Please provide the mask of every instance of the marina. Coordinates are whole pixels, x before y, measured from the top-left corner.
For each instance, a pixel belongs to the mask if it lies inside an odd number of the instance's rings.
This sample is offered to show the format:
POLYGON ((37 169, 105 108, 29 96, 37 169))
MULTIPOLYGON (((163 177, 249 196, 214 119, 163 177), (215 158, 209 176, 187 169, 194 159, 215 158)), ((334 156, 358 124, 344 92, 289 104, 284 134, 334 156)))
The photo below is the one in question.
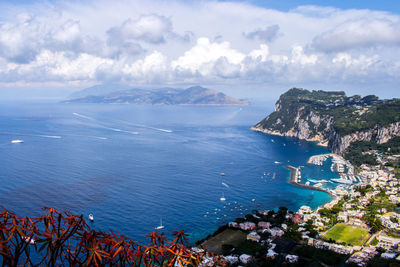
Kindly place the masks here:
POLYGON ((299 170, 300 169, 289 165, 286 165, 285 168, 289 169, 291 172, 290 177, 290 181, 289 183, 297 186, 302 188, 319 191, 330 193, 330 191, 326 189, 320 187, 312 186, 308 184, 302 184, 300 183, 301 179, 301 175, 299 170))

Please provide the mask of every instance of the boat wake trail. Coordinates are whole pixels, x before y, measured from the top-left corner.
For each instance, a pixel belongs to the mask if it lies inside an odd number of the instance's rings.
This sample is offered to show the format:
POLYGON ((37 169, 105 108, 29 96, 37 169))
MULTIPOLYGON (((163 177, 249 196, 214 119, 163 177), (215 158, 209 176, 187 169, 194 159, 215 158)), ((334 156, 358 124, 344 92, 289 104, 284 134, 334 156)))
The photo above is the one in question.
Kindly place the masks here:
POLYGON ((63 137, 60 136, 56 136, 48 135, 38 135, 36 136, 47 138, 59 139, 63 137))
POLYGON ((168 129, 158 128, 150 126, 148 126, 140 124, 134 124, 129 122, 118 120, 118 122, 123 123, 127 125, 128 125, 141 128, 150 129, 163 132, 168 133, 172 133, 173 131, 168 129))
MULTIPOLYGON (((117 128, 105 126, 104 123, 101 122, 91 117, 74 112, 72 114, 80 118, 87 119, 85 120, 90 120, 98 124, 96 125, 91 125, 93 126, 109 130, 116 132, 126 133, 134 135, 138 135, 139 133, 140 132, 124 130, 117 128)), ((101 139, 103 138, 98 138, 101 139)), ((107 139, 106 137, 105 139, 107 139)))
POLYGON ((61 139, 62 137, 63 136, 53 135, 45 135, 37 134, 21 133, 17 133, 3 132, 2 134, 12 135, 19 136, 26 136, 39 137, 46 138, 57 139, 61 139))
POLYGON ((229 185, 225 184, 227 183, 222 182, 222 185, 226 187, 226 188, 230 188, 229 185))
POLYGON ((171 130, 159 128, 151 127, 152 126, 147 126, 141 125, 143 126, 139 126, 141 127, 155 130, 168 133, 172 133, 173 131, 171 130))
POLYGON ((139 134, 139 132, 131 131, 124 130, 116 128, 107 127, 103 126, 103 128, 117 132, 121 132, 135 135, 139 134))
POLYGON ((72 114, 78 117, 83 118, 90 120, 95 120, 95 119, 78 113, 73 112, 75 113, 72 114))
POLYGON ((69 134, 65 136, 83 137, 97 139, 102 140, 106 140, 109 138, 97 136, 83 135, 73 134, 69 134))

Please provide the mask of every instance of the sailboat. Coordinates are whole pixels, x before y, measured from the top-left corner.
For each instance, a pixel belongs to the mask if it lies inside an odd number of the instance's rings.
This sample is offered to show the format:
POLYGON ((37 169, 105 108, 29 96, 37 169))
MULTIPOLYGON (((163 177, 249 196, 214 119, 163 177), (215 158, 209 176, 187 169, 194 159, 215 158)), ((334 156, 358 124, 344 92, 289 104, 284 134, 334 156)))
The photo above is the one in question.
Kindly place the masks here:
POLYGON ((221 196, 220 201, 226 201, 226 198, 224 197, 224 193, 222 193, 222 198, 221 196))
POLYGON ((157 230, 160 230, 165 228, 162 224, 162 218, 160 218, 160 225, 154 228, 157 230))

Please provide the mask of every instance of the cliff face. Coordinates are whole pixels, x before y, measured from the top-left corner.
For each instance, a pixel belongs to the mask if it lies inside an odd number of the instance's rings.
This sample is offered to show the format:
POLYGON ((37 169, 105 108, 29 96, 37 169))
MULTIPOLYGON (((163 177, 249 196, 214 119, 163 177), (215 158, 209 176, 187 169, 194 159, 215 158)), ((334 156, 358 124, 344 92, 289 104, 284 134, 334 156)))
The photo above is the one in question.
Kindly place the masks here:
POLYGON ((374 142, 378 144, 384 143, 396 136, 400 136, 400 119, 399 115, 400 107, 400 100, 379 100, 374 96, 370 96, 363 98, 359 96, 348 97, 342 92, 336 92, 310 91, 294 88, 282 95, 276 103, 274 112, 258 123, 251 129, 270 134, 299 138, 311 141, 317 141, 322 145, 326 145, 333 153, 343 154, 352 143, 358 141, 374 142))
POLYGON ((373 142, 378 144, 382 144, 387 142, 394 137, 400 136, 400 122, 396 122, 384 127, 379 126, 381 125, 377 125, 373 128, 366 131, 359 131, 343 136, 338 135, 334 130, 330 136, 329 143, 329 148, 335 153, 341 154, 354 142, 358 141, 362 141, 373 142))

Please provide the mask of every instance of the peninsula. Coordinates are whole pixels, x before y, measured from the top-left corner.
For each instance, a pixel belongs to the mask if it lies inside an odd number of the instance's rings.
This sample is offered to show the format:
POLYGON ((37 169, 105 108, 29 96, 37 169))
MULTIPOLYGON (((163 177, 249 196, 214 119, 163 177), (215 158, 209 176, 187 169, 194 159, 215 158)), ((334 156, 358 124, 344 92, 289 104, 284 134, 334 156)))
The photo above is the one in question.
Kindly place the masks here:
POLYGON ((374 163, 372 156, 361 153, 366 149, 397 153, 400 147, 400 99, 390 99, 380 100, 377 96, 371 95, 363 97, 357 95, 349 97, 343 92, 310 91, 298 88, 294 88, 281 95, 275 106, 275 110, 252 128, 253 130, 275 135, 294 137, 310 141, 314 141, 326 146, 334 153, 342 155, 354 164, 359 165, 364 162, 374 163))
POLYGON ((349 98, 342 92, 309 91, 300 89, 291 89, 278 100, 274 112, 253 127, 253 130, 271 134, 293 137, 319 142, 328 146, 334 153, 311 156, 306 163, 321 166, 330 159, 331 171, 339 174, 341 179, 319 180, 309 179, 304 185, 301 181, 300 167, 284 166, 291 171, 289 183, 303 188, 327 192, 335 197, 332 201, 314 210, 307 206, 302 206, 297 212, 281 207, 277 210, 256 210, 221 227, 212 235, 205 239, 197 242, 198 247, 222 255, 233 266, 241 265, 252 266, 398 266, 400 259, 400 202, 399 191, 400 187, 399 148, 399 99, 381 100, 374 96, 362 97, 356 96, 349 98), (337 184, 335 189, 324 188, 323 183, 337 184))

